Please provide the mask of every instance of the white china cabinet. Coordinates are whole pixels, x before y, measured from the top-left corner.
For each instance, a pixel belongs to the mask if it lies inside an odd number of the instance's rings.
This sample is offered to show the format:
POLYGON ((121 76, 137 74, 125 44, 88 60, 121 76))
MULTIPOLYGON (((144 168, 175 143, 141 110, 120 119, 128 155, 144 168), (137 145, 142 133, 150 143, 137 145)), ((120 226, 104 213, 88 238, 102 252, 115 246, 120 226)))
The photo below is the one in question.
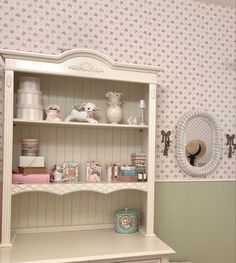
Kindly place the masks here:
POLYGON ((14 246, 7 252, 12 255, 5 254, 4 262, 12 262, 8 257, 15 261, 54 260, 49 262, 82 262, 88 260, 92 262, 116 262, 140 260, 148 260, 152 262, 168 262, 168 255, 174 252, 154 235, 154 199, 155 153, 156 102, 156 85, 157 75, 160 69, 148 66, 118 63, 95 50, 69 50, 59 55, 47 55, 23 52, 1 50, 1 54, 5 64, 5 91, 4 150, 2 191, 1 246, 14 246), (60 106, 63 119, 70 113, 72 105, 79 105, 84 102, 94 102, 100 109, 97 116, 98 123, 56 121, 16 119, 16 96, 19 85, 19 79, 23 76, 30 76, 39 78, 42 95, 42 106, 56 104, 60 106), (19 165, 19 157, 21 153, 21 140, 25 138, 40 139, 40 155, 45 157, 46 165, 48 169, 54 165, 70 161, 79 163, 79 181, 42 184, 12 184, 12 173, 19 165), (131 154, 135 152, 145 152, 147 161, 147 182, 106 182, 106 163, 111 162, 131 163, 131 154), (119 234, 114 232, 114 212, 125 207, 136 209, 139 215, 139 232, 128 235, 119 234), (105 94, 110 91, 123 92, 123 122, 119 124, 109 124, 106 119, 106 106, 105 94), (85 167, 87 160, 95 160, 102 165, 102 182, 86 182, 85 167), (145 124, 127 124, 126 119, 131 116, 140 116, 139 101, 144 100, 146 105, 144 119, 145 124), (36 251, 34 241, 40 249, 40 257, 36 251), (26 256, 18 250, 27 249, 26 256), (90 243, 90 248, 85 249, 90 243))

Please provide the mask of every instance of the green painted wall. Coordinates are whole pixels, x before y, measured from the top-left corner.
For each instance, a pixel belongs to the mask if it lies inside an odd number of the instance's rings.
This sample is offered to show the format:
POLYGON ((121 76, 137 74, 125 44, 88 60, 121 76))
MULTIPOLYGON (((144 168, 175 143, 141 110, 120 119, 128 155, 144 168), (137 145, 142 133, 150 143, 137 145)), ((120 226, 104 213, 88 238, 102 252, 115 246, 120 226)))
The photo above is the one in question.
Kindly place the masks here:
POLYGON ((162 183, 156 183, 155 204, 155 231, 159 237, 177 252, 171 259, 173 261, 189 261, 195 263, 236 263, 236 182, 182 182, 170 183, 164 182, 162 183))

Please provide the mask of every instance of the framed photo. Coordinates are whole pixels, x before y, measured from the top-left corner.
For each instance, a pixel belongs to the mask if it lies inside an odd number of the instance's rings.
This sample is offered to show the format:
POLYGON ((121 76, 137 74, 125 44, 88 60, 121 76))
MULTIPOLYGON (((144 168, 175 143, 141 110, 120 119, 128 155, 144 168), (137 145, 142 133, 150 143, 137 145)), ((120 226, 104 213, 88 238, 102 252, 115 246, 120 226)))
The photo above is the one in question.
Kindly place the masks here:
POLYGON ((87 161, 87 181, 95 182, 97 181, 101 181, 101 165, 98 164, 93 161, 87 161))
POLYGON ((73 180, 78 181, 79 179, 79 164, 75 162, 65 162, 67 163, 63 163, 63 169, 64 179, 67 181, 69 181, 73 180))

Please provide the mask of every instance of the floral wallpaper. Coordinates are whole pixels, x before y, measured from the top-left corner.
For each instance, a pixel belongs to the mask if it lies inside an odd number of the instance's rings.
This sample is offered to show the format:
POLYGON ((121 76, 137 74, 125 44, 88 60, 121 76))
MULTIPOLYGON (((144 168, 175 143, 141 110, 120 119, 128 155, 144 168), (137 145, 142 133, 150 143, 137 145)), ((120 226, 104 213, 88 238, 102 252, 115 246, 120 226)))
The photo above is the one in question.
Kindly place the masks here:
MULTIPOLYGON (((235 158, 227 159, 226 133, 235 133, 235 64, 235 9, 194 1, 174 0, 101 0, 66 0, 62 1, 36 0, 32 1, 4 0, 0 2, 0 48, 54 54, 60 53, 60 49, 88 48, 97 50, 109 56, 116 61, 123 62, 144 64, 163 67, 164 71, 158 80, 157 105, 157 112, 156 181, 171 180, 198 180, 182 172, 177 163, 175 155, 175 141, 177 121, 185 112, 198 109, 210 112, 217 119, 222 131, 222 156, 218 167, 214 172, 199 180, 235 180, 235 158), (162 129, 172 131, 169 157, 163 156, 163 146, 160 133, 162 129)), ((0 65, 0 92, 0 138, 3 132, 2 122, 3 118, 3 61, 0 65)), ((0 140, 0 146, 2 149, 2 140, 0 140)))

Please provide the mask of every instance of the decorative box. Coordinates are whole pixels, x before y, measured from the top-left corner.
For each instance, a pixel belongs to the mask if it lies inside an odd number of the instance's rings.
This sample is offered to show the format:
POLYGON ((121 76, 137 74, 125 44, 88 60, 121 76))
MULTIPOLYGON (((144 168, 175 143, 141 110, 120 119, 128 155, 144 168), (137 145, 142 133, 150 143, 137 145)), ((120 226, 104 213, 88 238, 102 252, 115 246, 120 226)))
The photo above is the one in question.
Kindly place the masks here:
POLYGON ((29 92, 39 91, 40 89, 40 79, 36 77, 26 76, 22 76, 21 78, 20 76, 20 81, 19 88, 22 90, 31 91, 29 92))
POLYGON ((22 139, 21 144, 22 142, 22 156, 38 156, 39 152, 39 140, 37 139, 22 139))
POLYGON ((134 176, 136 175, 135 168, 134 166, 122 166, 121 169, 121 175, 126 176, 134 176))
POLYGON ((43 109, 41 103, 41 97, 42 93, 40 90, 40 80, 39 78, 31 77, 21 77, 20 79, 20 83, 19 87, 20 87, 17 91, 17 103, 16 107, 17 111, 17 118, 31 120, 42 120, 43 118, 43 109))
POLYGON ((12 176, 12 183, 15 184, 38 184, 49 183, 50 179, 50 174, 47 173, 43 174, 28 174, 26 175, 18 173, 13 173, 12 176))
POLYGON ((22 89, 18 89, 17 92, 17 101, 18 105, 41 105, 41 98, 42 92, 39 90, 34 91, 22 89))
POLYGON ((44 156, 20 156, 19 161, 19 166, 22 167, 44 167, 45 165, 45 160, 44 156))
POLYGON ((145 153, 132 153, 131 156, 132 164, 136 166, 144 166, 146 163, 146 157, 145 153))
POLYGON ((138 181, 138 176, 137 175, 133 176, 130 176, 118 175, 116 178, 117 181, 130 182, 134 182, 138 181))
POLYGON ((26 174, 45 174, 47 170, 45 167, 18 167, 18 172, 25 175, 26 174))
POLYGON ((146 157, 145 153, 132 153, 131 155, 131 159, 145 159, 146 157))
POLYGON ((32 120, 43 120, 43 109, 41 105, 35 105, 21 104, 17 104, 17 118, 21 119, 32 120))
POLYGON ((126 170, 121 170, 121 175, 126 176, 135 176, 136 175, 135 170, 136 169, 128 171, 126 170))
POLYGON ((122 209, 115 211, 115 231, 118 233, 126 234, 133 233, 137 232, 138 228, 138 215, 137 210, 125 208, 126 209, 122 209))

